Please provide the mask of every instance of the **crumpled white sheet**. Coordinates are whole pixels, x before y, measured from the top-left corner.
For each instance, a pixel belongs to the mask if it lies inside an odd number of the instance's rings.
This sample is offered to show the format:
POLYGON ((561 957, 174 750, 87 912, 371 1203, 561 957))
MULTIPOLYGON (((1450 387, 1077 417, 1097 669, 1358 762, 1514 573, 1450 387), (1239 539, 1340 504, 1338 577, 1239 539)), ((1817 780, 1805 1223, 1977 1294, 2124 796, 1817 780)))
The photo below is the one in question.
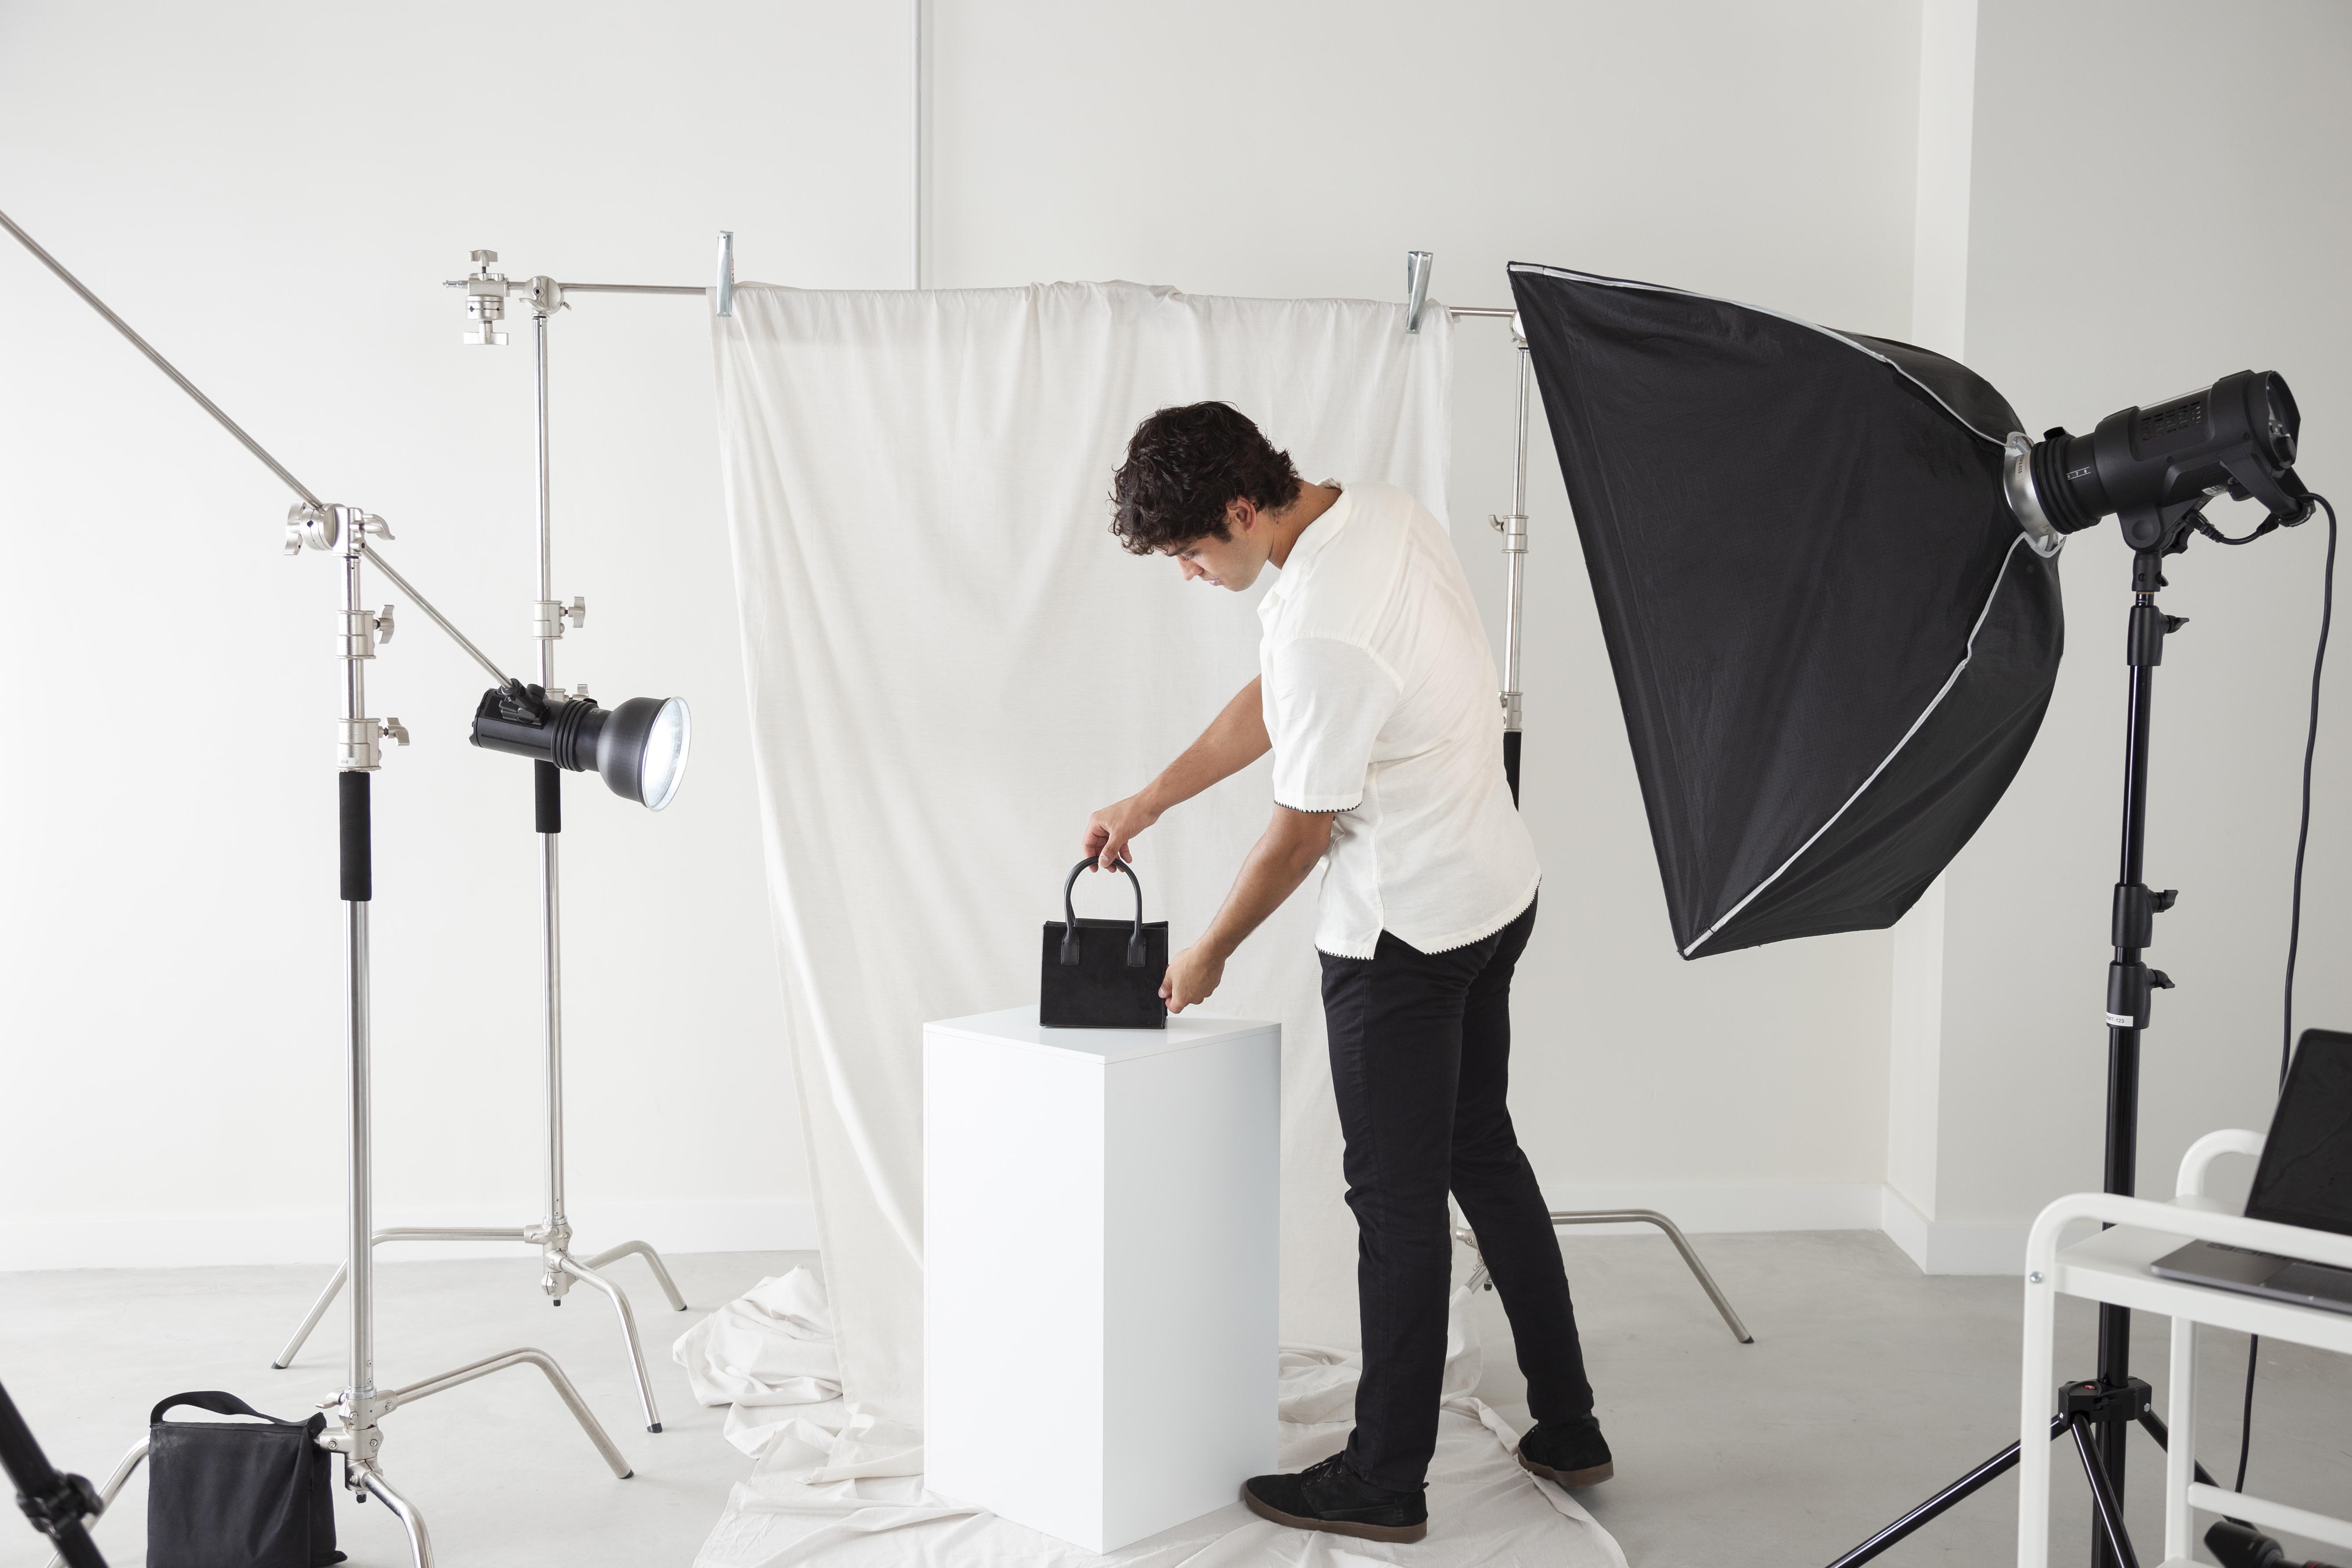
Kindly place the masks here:
MULTIPOLYGON (((703 1404, 730 1404, 726 1435, 757 1461, 697 1556, 695 1568, 1366 1568, 1372 1564, 1569 1568, 1627 1568, 1619 1545, 1566 1491, 1523 1470, 1513 1457, 1518 1433, 1474 1394, 1484 1361, 1464 1290, 1453 1297, 1438 1447, 1429 1475, 1430 1536, 1406 1546, 1293 1530, 1261 1520, 1235 1503, 1104 1556, 926 1490, 919 1474, 845 1475, 827 1464, 845 1425, 823 1286, 805 1269, 793 1269, 715 1313, 677 1340, 673 1351, 703 1404)), ((1280 1465, 1296 1470, 1341 1447, 1350 1426, 1360 1360, 1353 1352, 1286 1346, 1280 1359, 1280 1465)))

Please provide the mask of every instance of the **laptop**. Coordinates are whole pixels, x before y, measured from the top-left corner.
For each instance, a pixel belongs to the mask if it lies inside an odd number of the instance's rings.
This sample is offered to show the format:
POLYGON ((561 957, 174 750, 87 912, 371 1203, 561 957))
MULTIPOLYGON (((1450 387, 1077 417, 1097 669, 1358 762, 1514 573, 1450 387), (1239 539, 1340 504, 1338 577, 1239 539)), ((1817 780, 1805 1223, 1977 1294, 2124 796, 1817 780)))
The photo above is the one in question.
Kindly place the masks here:
MULTIPOLYGON (((2352 1034, 2311 1028, 2302 1035, 2280 1097, 2244 1211, 2247 1217, 2352 1236, 2352 1034)), ((2352 1270, 2208 1242, 2199 1242, 2169 1253, 2150 1266, 2156 1276, 2352 1314, 2352 1270)))

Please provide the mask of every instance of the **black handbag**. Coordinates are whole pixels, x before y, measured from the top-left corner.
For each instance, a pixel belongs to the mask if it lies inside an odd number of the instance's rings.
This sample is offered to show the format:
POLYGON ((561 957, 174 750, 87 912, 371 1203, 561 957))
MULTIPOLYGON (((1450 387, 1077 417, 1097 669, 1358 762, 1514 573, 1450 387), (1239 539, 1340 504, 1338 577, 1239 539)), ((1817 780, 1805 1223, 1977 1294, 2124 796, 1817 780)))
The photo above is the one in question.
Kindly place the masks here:
POLYGON ((332 1454, 315 1442, 326 1425, 323 1413, 299 1423, 268 1417, 226 1392, 180 1393, 157 1404, 151 1415, 147 1568, 321 1568, 345 1560, 334 1544, 332 1454), (257 1422, 169 1422, 163 1416, 178 1405, 258 1418, 257 1422))
POLYGON ((1047 1027, 1105 1027, 1165 1029, 1167 1010, 1159 991, 1168 966, 1168 924, 1143 921, 1141 888, 1131 867, 1121 861, 1118 867, 1135 886, 1134 921, 1076 918, 1071 898, 1076 879, 1097 862, 1088 858, 1073 867, 1065 882, 1065 922, 1045 922, 1038 1022, 1047 1027))

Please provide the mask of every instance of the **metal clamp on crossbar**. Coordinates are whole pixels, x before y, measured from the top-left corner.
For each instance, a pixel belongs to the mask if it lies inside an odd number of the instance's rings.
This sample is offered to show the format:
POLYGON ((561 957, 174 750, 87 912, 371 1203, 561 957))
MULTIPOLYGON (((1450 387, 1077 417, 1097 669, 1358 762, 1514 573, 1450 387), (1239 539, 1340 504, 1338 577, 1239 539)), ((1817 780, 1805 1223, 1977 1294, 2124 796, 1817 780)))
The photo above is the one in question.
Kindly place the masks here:
POLYGON ((576 595, 569 605, 551 599, 535 601, 532 636, 541 639, 561 638, 568 626, 575 629, 584 626, 586 607, 583 596, 576 595))

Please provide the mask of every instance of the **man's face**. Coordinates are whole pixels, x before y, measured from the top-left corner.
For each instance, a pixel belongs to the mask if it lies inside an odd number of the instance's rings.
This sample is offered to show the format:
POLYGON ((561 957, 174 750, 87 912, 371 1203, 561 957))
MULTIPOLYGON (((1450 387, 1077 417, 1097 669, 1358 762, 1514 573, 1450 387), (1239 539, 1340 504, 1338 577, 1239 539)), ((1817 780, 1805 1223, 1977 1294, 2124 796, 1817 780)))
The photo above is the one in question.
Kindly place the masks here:
POLYGON ((1227 514, 1228 539, 1205 536, 1166 552, 1175 560, 1187 581, 1198 580, 1239 593, 1252 586, 1268 561, 1268 526, 1254 504, 1244 500, 1232 502, 1227 514))

